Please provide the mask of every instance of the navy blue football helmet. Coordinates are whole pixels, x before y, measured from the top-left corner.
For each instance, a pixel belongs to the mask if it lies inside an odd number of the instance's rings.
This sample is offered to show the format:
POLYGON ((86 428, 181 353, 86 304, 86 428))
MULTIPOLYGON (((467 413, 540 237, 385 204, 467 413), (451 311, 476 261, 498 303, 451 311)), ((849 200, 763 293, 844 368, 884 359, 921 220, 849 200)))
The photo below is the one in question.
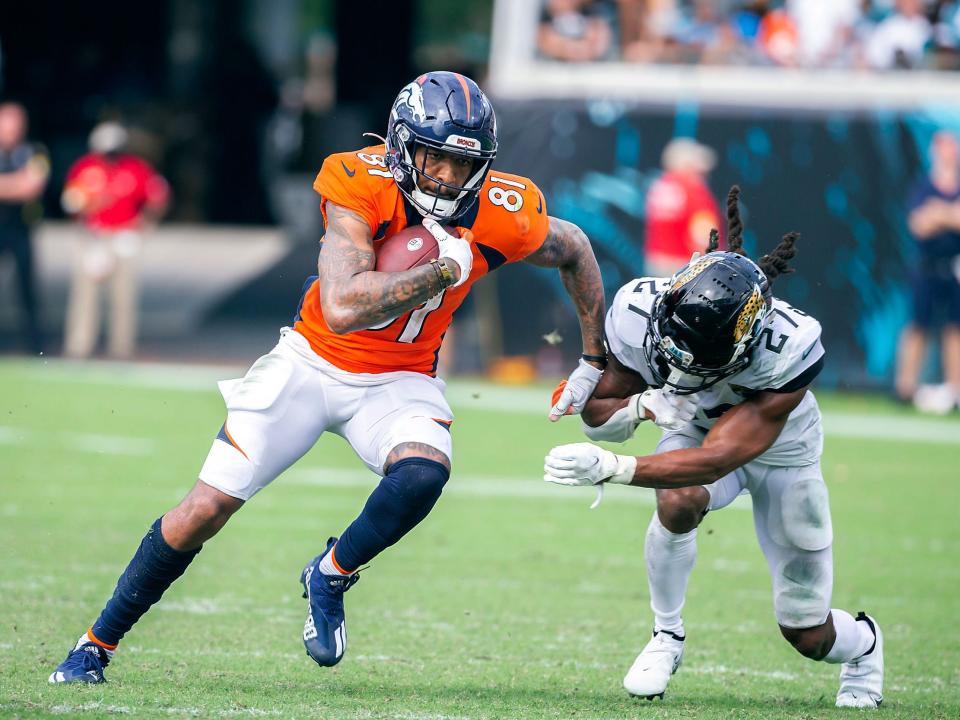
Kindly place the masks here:
POLYGON ((652 307, 644 344, 645 357, 657 381, 672 388, 677 394, 690 394, 708 388, 746 368, 763 332, 772 302, 769 281, 758 265, 748 258, 733 252, 715 251, 691 262, 674 275, 668 288, 656 298, 652 307))
POLYGON ((402 89, 392 107, 388 121, 385 160, 405 198, 423 215, 443 221, 456 219, 466 213, 477 200, 480 189, 498 149, 496 120, 492 106, 486 96, 471 79, 453 72, 439 71, 423 74, 402 89), (474 162, 468 179, 462 187, 441 181, 425 173, 426 152, 418 168, 416 160, 416 150, 421 147, 469 157, 474 162), (447 188, 451 196, 447 197, 422 191, 416 182, 421 175, 431 183, 430 188, 447 188))

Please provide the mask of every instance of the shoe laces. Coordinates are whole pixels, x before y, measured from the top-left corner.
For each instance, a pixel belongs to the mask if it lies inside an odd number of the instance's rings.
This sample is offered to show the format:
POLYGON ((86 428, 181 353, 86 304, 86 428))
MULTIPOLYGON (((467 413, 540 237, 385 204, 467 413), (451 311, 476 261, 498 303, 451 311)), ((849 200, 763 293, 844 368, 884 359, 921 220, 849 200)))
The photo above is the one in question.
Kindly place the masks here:
POLYGON ((683 641, 685 640, 685 636, 680 636, 670 631, 658 630, 660 631, 654 631, 652 639, 658 646, 672 648, 676 647, 678 644, 682 646, 683 641))
POLYGON ((323 575, 326 586, 335 592, 344 593, 359 581, 359 570, 348 576, 339 576, 323 575))
POLYGON ((664 631, 656 631, 644 651, 646 653, 664 653, 672 656, 676 654, 678 649, 682 647, 682 641, 675 634, 664 631))
POLYGON ((92 643, 88 643, 80 648, 74 650, 69 653, 67 658, 62 665, 63 670, 78 670, 85 672, 92 670, 100 672, 104 669, 109 662, 109 658, 103 649, 92 643))

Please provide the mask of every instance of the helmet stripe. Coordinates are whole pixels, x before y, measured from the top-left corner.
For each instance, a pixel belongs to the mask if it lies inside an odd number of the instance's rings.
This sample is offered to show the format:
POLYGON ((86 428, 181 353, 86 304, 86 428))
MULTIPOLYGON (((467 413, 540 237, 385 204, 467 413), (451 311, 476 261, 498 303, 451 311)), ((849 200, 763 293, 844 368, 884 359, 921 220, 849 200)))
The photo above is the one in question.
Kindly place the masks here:
POLYGON ((470 95, 468 87, 466 80, 463 76, 458 73, 453 73, 460 83, 465 95, 466 101, 466 110, 467 118, 469 121, 470 114, 471 102, 470 95))

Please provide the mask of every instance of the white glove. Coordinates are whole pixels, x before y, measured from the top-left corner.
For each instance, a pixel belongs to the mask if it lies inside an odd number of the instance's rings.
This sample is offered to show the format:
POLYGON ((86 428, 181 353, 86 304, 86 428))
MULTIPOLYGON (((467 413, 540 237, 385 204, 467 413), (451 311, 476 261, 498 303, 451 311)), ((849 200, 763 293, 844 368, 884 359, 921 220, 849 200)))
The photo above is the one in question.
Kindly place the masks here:
POLYGON ((696 401, 689 395, 678 395, 663 389, 655 389, 651 388, 639 395, 639 405, 651 414, 653 422, 658 426, 667 430, 678 430, 688 423, 695 417, 698 406, 696 401))
POLYGON ((472 269, 473 257, 473 252, 468 239, 448 234, 438 222, 431 218, 425 218, 422 224, 433 236, 437 240, 439 251, 439 258, 448 258, 457 264, 460 270, 460 277, 451 287, 458 287, 465 283, 469 277, 472 269))
POLYGON ((602 375, 602 371, 581 359, 576 369, 571 373, 559 398, 550 412, 549 419, 554 422, 570 411, 574 414, 579 414, 592 394, 602 375))
POLYGON ((636 468, 636 456, 621 456, 589 443, 574 443, 554 447, 545 458, 544 473, 544 481, 570 486, 594 485, 605 482, 628 484, 632 481, 636 468))

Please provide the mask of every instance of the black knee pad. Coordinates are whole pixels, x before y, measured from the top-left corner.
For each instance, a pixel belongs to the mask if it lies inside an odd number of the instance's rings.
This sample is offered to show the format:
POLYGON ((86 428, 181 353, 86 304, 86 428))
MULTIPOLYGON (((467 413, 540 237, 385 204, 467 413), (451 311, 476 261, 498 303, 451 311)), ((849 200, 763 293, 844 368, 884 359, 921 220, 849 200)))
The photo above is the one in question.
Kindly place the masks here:
POLYGON ((387 475, 383 479, 381 484, 409 506, 426 505, 431 508, 439 497, 449 477, 449 471, 443 464, 425 458, 413 457, 402 459, 392 464, 387 475))

